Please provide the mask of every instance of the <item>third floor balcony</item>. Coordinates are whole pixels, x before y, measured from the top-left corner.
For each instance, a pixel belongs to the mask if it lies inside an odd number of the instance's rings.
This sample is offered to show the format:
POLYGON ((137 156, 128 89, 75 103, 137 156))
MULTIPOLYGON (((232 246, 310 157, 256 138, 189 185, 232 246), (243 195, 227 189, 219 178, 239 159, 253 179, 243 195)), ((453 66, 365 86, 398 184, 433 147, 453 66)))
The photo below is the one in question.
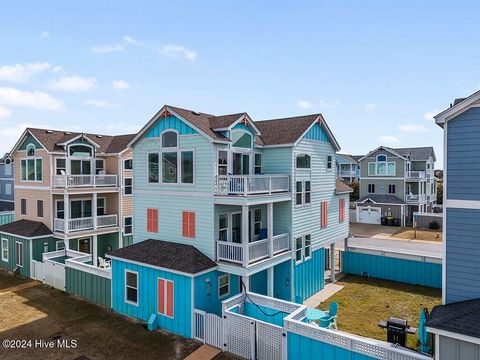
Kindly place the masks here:
POLYGON ((101 174, 97 175, 91 174, 84 174, 80 175, 54 175, 53 178, 52 184, 54 188, 74 188, 97 187, 116 187, 118 183, 117 175, 111 175, 101 174))
POLYGON ((284 193, 290 191, 290 179, 289 175, 216 175, 215 192, 216 195, 231 195, 244 196, 266 194, 284 193))

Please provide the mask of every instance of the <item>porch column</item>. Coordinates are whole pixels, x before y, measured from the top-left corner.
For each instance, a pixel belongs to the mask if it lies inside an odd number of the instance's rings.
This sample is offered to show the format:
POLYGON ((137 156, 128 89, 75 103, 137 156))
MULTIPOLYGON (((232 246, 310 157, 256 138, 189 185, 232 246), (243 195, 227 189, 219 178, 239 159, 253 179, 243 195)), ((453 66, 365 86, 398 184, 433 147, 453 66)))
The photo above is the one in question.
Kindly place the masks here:
POLYGON ((248 205, 242 205, 242 216, 241 233, 243 252, 243 267, 247 267, 249 263, 249 237, 248 239, 249 233, 249 218, 248 209, 249 209, 248 205))
POLYGON ((267 234, 269 242, 269 256, 273 258, 273 251, 274 253, 273 244, 273 203, 268 203, 267 206, 267 234))
POLYGON ((335 243, 331 243, 333 244, 330 244, 330 258, 331 276, 331 281, 333 284, 336 280, 335 275, 335 243))
POLYGON ((249 280, 249 276, 242 276, 242 278, 241 276, 242 282, 245 288, 241 290, 244 290, 242 291, 248 292, 250 291, 249 280))
POLYGON ((97 229, 97 193, 94 192, 92 195, 92 210, 93 228, 96 229, 97 229))
POLYGON ((70 248, 69 243, 69 239, 67 235, 64 235, 64 244, 65 250, 69 250, 70 248))
POLYGON ((93 235, 92 240, 92 248, 93 266, 97 267, 98 265, 98 239, 97 235, 93 235))
POLYGON ((267 269, 267 294, 269 297, 273 297, 274 295, 274 268, 273 266, 267 269))
POLYGON ((405 225, 405 205, 401 205, 401 226, 404 227, 405 225))
POLYGON ((69 233, 69 227, 70 211, 69 194, 66 192, 64 192, 64 233, 67 234, 69 233))

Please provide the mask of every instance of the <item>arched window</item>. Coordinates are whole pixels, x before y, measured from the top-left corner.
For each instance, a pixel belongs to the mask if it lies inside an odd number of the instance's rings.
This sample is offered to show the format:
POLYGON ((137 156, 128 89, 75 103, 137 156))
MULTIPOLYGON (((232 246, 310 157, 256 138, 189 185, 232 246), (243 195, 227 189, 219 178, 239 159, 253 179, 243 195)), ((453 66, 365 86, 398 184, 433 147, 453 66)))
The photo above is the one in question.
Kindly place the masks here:
POLYGON ((35 156, 35 145, 33 144, 28 144, 26 147, 26 152, 27 156, 32 157, 30 156, 35 156))
POLYGON ((162 147, 166 148, 165 147, 169 148, 171 147, 176 148, 178 145, 178 134, 174 131, 165 131, 162 135, 162 147))
POLYGON ((385 155, 378 155, 377 158, 377 162, 386 162, 387 160, 387 156, 385 155))
POLYGON ((232 147, 243 148, 251 148, 253 144, 252 143, 252 135, 249 133, 242 131, 234 131, 231 136, 232 138, 232 147))
POLYGON ((305 168, 303 169, 307 169, 311 168, 311 157, 307 154, 301 154, 297 156, 296 161, 296 167, 300 169, 305 168))
POLYGON ((69 149, 69 154, 70 156, 79 157, 92 157, 92 154, 93 150, 90 146, 84 145, 71 145, 69 149))

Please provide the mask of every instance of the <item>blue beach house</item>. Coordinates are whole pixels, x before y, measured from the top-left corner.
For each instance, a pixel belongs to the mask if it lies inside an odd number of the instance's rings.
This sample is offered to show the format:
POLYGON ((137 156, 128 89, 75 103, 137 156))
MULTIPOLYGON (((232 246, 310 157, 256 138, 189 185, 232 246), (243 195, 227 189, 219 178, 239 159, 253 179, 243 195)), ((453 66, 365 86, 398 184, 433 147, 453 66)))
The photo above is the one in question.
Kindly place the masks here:
POLYGON ((0 160, 0 211, 10 211, 14 210, 14 162, 12 157, 7 153, 0 160))
POLYGON ((336 179, 335 158, 339 146, 321 114, 254 122, 247 113, 241 113, 217 116, 165 105, 128 144, 133 150, 134 245, 111 252, 113 308, 121 313, 146 321, 153 329, 157 326, 185 336, 190 336, 194 309, 220 315, 222 301, 244 290, 301 303, 324 287, 326 254, 334 254, 335 242, 345 240, 349 230, 348 207, 349 187, 336 179))

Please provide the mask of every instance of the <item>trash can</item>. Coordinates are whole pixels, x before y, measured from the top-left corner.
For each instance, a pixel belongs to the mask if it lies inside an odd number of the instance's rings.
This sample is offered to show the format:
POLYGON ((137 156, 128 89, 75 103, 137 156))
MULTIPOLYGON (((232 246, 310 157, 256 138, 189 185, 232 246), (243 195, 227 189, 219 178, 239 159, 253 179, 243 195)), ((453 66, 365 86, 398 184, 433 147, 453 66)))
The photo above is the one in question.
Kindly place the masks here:
POLYGON ((393 217, 387 217, 386 220, 387 224, 386 225, 388 226, 392 226, 393 224, 393 217))
POLYGON ((381 217, 381 225, 384 225, 385 226, 387 222, 385 217, 381 217))
POLYGON ((400 226, 400 219, 396 218, 393 220, 393 226, 398 227, 400 226))

